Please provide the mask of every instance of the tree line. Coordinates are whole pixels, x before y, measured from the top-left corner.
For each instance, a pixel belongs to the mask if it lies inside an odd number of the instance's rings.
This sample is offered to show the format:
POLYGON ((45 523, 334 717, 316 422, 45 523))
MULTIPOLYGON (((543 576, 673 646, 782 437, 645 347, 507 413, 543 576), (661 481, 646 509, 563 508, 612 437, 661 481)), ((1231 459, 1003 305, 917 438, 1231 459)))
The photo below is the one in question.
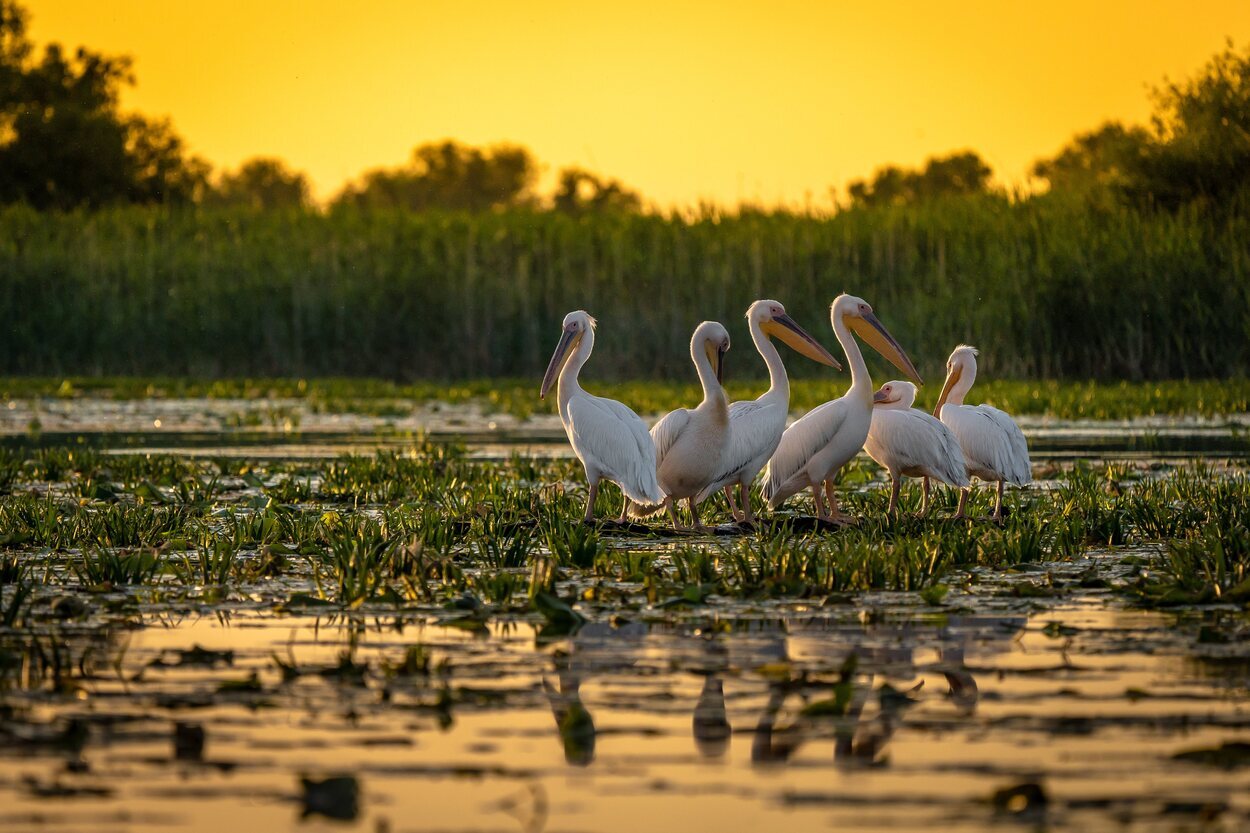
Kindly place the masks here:
MULTIPOLYGON (((170 122, 120 111, 120 92, 135 81, 131 59, 51 43, 38 50, 27 34, 28 12, 17 0, 0 0, 0 204, 25 203, 37 209, 93 208, 111 204, 187 204, 247 206, 257 209, 311 207, 310 180, 278 158, 255 158, 230 171, 214 172, 210 163, 190 153, 170 122)), ((1058 191, 1091 199, 1168 210, 1191 206, 1218 208, 1237 202, 1250 184, 1250 48, 1237 51, 1231 41, 1190 79, 1165 83, 1153 91, 1154 113, 1147 125, 1127 125, 1112 121, 1076 136, 1053 157, 1038 160, 1029 171, 1041 188, 1010 196, 994 184, 992 168, 972 149, 932 158, 917 169, 885 165, 868 178, 849 182, 841 209, 919 204, 949 196, 994 194, 1020 200, 1058 191)), ((545 197, 536 191, 541 166, 529 150, 511 143, 479 148, 449 140, 417 146, 405 165, 369 170, 334 197, 330 206, 474 212, 502 208, 552 209, 569 214, 643 211, 643 196, 620 182, 573 166, 559 171, 555 193, 545 197)))

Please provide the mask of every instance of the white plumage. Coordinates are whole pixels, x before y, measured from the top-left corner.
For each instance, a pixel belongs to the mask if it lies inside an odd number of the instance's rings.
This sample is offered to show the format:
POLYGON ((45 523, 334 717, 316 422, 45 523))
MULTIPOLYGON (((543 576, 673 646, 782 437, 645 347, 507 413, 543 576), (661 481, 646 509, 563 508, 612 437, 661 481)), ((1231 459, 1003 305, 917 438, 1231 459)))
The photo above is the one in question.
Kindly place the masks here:
MULTIPOLYGON (((1011 416, 989 405, 964 405, 963 400, 973 385, 977 374, 976 349, 967 345, 958 345, 947 362, 948 375, 934 412, 956 437, 963 452, 968 474, 985 481, 997 483, 997 496, 993 518, 1001 518, 1004 482, 1023 487, 1031 482, 1031 467, 1026 438, 1011 416)), ((963 517, 970 486, 961 496, 957 517, 963 517)))
POLYGON ((776 337, 812 360, 838 368, 836 360, 795 322, 790 318, 781 304, 771 300, 759 300, 752 304, 747 313, 748 327, 755 345, 769 371, 770 385, 767 391, 756 399, 736 402, 729 406, 730 439, 721 467, 714 481, 697 496, 696 503, 700 503, 723 488, 735 520, 748 523, 754 522, 749 493, 750 485, 777 448, 786 427, 789 409, 789 381, 781 357, 770 337, 776 337), (733 486, 739 487, 742 511, 740 515, 733 495, 733 486))
MULTIPOLYGON (((687 499, 695 528, 703 528, 697 512, 696 498, 720 472, 730 435, 727 397, 722 386, 723 357, 730 347, 729 334, 719 322, 704 321, 696 328, 689 349, 703 389, 703 399, 695 409, 677 409, 662 417, 651 429, 657 464, 657 479, 664 496, 663 502, 676 528, 684 528, 677 516, 675 501, 687 499)), ((630 507, 632 514, 645 515, 651 512, 630 507)))
POLYGON ((869 456, 888 470, 892 480, 890 504, 887 511, 892 513, 896 510, 902 476, 926 478, 922 515, 926 511, 928 502, 928 478, 932 477, 959 489, 969 485, 963 454, 958 441, 949 428, 928 413, 912 408, 917 392, 915 385, 906 381, 891 381, 881 386, 874 396, 874 404, 869 432, 864 447, 869 456))
POLYGON ((910 359, 875 316, 870 306, 863 299, 843 294, 831 304, 831 324, 851 368, 852 385, 846 394, 813 410, 787 428, 768 465, 763 493, 771 508, 776 508, 791 496, 805 489, 811 489, 819 518, 844 524, 852 519, 839 511, 832 478, 841 467, 858 453, 866 440, 871 421, 873 388, 864 359, 852 331, 916 382, 922 381, 910 359), (830 504, 827 512, 821 492, 822 483, 830 504))
POLYGON ((664 500, 657 480, 655 448, 642 419, 632 410, 618 401, 592 395, 580 387, 578 374, 593 350, 595 321, 588 313, 578 310, 565 316, 562 336, 546 372, 540 394, 544 398, 558 375, 558 403, 561 420, 573 450, 584 467, 590 488, 585 513, 587 522, 593 519, 594 505, 600 481, 605 480, 618 484, 628 501, 654 506, 664 500))

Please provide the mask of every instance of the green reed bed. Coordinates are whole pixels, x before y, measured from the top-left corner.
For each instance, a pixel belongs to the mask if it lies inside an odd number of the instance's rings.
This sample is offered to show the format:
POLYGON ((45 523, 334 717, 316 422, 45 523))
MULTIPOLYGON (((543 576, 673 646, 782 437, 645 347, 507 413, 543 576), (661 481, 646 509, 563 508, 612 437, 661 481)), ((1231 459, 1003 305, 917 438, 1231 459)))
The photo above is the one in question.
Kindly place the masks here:
MULTIPOLYGON (((776 297, 810 330, 829 339, 828 304, 842 290, 868 298, 928 378, 936 377, 955 342, 983 346, 982 368, 997 378, 1226 378, 1250 371, 1248 275, 1250 219, 1241 213, 1159 212, 1056 195, 1017 203, 995 196, 948 198, 914 206, 851 210, 828 216, 749 212, 730 216, 593 215, 579 218, 520 209, 479 214, 348 210, 329 212, 140 208, 41 214, 19 206, 0 209, 0 318, 0 371, 24 374, 296 375, 458 379, 540 376, 564 312, 583 307, 602 318, 594 366, 600 378, 686 379, 688 335, 700 319, 725 320, 738 346, 730 361, 758 377, 741 318, 752 299, 776 297)), ((816 378, 819 369, 798 367, 798 374, 816 378)))

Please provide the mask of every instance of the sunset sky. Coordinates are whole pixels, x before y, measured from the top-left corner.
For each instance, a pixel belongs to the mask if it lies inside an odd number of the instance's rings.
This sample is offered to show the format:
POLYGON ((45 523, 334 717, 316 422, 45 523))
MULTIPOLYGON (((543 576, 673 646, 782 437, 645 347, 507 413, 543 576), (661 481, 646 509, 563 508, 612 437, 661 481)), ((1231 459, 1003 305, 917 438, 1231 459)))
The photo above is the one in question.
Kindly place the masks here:
POLYGON ((359 3, 284 0, 212 2, 151 0, 28 0, 33 38, 134 56, 138 85, 123 98, 125 107, 170 118, 195 152, 227 168, 255 155, 277 155, 310 174, 319 197, 327 197, 368 167, 401 165, 418 143, 452 137, 476 145, 509 140, 529 147, 552 173, 572 163, 621 179, 663 207, 700 201, 828 204, 828 188, 865 175, 886 162, 914 165, 933 155, 971 147, 986 156, 1002 182, 1019 184, 1033 159, 1055 152, 1073 134, 1111 118, 1144 122, 1150 110, 1149 88, 1163 79, 1189 76, 1231 36, 1239 46, 1250 41, 1250 3, 1245 0, 1026 2, 651 2, 607 3, 536 0, 517 2, 364 0, 359 3))

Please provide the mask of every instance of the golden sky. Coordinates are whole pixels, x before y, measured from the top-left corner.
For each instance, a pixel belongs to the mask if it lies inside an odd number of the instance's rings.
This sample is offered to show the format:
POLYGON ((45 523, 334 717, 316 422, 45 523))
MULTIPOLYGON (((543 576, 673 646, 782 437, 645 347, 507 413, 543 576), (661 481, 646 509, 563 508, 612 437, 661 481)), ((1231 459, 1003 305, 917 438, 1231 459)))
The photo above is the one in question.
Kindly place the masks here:
POLYGON ((369 167, 400 165, 417 143, 451 137, 473 144, 513 141, 528 146, 549 170, 573 163, 621 179, 661 205, 751 201, 826 204, 828 187, 867 175, 883 163, 920 164, 927 156, 972 147, 988 159, 1002 182, 1019 183, 1032 159, 1055 152, 1073 133, 1112 118, 1144 122, 1150 110, 1148 88, 1165 77, 1186 78, 1231 36, 1239 46, 1250 41, 1250 4, 1247 0, 1003 2, 795 1, 748 2, 483 0, 218 0, 28 0, 32 37, 134 56, 139 85, 124 96, 124 105, 151 115, 168 115, 194 151, 227 168, 255 155, 277 155, 309 173, 322 198, 369 167))

